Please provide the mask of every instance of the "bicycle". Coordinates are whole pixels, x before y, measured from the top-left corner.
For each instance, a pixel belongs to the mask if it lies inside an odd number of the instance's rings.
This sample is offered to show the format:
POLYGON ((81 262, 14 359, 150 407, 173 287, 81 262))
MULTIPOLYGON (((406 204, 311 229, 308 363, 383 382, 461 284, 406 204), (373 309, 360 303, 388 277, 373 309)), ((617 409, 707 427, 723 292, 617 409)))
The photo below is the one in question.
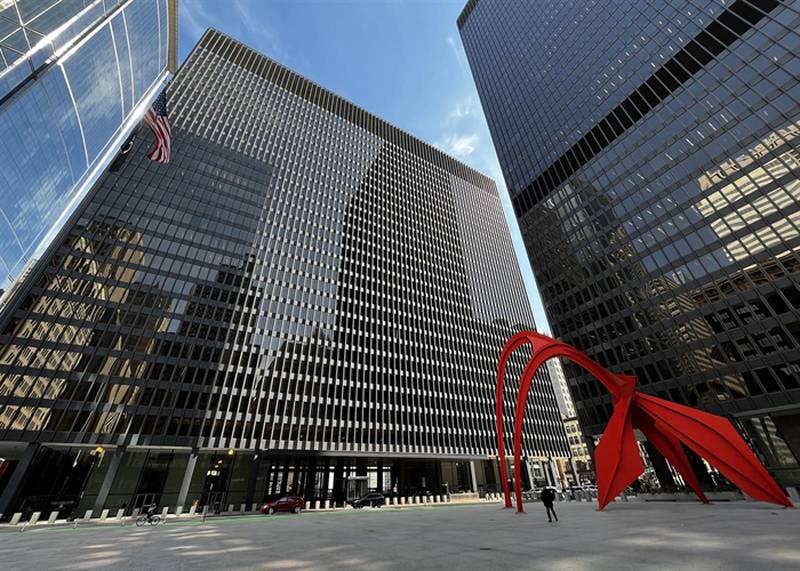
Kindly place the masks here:
POLYGON ((141 527, 147 523, 148 523, 152 526, 156 526, 160 524, 161 520, 161 516, 155 515, 149 516, 145 514, 140 516, 136 520, 136 526, 141 527))

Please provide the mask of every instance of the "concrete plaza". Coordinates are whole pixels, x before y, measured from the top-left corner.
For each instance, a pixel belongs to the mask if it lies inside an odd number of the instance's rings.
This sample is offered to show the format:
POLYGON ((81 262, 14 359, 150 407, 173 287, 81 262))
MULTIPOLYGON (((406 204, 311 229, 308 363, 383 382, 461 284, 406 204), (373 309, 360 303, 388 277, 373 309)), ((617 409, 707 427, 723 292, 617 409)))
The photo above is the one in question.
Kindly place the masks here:
POLYGON ((113 525, 30 529, 22 532, 7 529, 0 534, 0 567, 7 569, 375 569, 442 569, 461 571, 472 569, 622 570, 631 569, 799 569, 800 561, 800 510, 774 508, 766 504, 743 502, 714 504, 633 502, 613 504, 602 513, 589 503, 561 503, 556 505, 561 522, 549 525, 541 505, 527 504, 528 513, 520 516, 495 504, 438 506, 400 509, 375 509, 210 519, 206 522, 177 520, 156 528, 113 525))

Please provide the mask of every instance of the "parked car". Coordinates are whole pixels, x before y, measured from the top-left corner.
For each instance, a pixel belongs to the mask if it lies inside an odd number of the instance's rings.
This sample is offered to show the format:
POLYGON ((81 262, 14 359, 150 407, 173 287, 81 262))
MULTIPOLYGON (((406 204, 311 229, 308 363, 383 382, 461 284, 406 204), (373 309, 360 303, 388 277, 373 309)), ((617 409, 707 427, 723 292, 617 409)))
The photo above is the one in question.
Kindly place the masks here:
POLYGON ((292 496, 287 496, 264 504, 261 509, 261 512, 265 514, 271 515, 277 512, 291 512, 297 514, 304 508, 305 502, 302 497, 292 496))
POLYGON ((383 494, 375 492, 369 493, 362 497, 351 502, 352 508, 359 509, 365 507, 381 507, 385 504, 385 499, 383 494))

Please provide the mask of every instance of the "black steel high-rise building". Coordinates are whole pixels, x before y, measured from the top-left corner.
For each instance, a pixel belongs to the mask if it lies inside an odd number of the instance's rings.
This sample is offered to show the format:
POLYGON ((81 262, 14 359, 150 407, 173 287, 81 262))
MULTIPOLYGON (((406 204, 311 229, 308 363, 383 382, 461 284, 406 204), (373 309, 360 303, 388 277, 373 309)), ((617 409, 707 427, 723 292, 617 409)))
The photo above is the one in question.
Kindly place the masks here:
MULTIPOLYGON (((288 492, 339 503, 367 489, 407 494, 495 488, 494 384, 498 354, 508 336, 534 323, 494 181, 218 32, 207 31, 169 87, 168 98, 173 131, 172 163, 163 165, 146 160, 147 137, 140 137, 122 170, 101 180, 20 303, 9 309, 0 329, 0 447, 15 463, 4 483, 25 472, 24 482, 4 488, 5 509, 46 509, 56 501, 95 510, 126 504, 133 509, 153 500, 164 506, 250 504, 288 492)), ((555 483, 546 461, 570 455, 551 384, 544 372, 529 405, 525 450, 531 479, 538 474, 555 483)))
MULTIPOLYGON (((635 374, 644 392, 728 416, 736 423, 780 483, 789 488, 800 486, 800 161, 800 2, 764 0, 680 0, 661 2, 623 0, 612 2, 469 0, 457 22, 553 332, 611 369, 635 374)), ((587 374, 571 369, 571 389, 585 433, 599 437, 612 411, 609 397, 587 374)), ((654 459, 662 484, 671 484, 669 472, 654 459)))

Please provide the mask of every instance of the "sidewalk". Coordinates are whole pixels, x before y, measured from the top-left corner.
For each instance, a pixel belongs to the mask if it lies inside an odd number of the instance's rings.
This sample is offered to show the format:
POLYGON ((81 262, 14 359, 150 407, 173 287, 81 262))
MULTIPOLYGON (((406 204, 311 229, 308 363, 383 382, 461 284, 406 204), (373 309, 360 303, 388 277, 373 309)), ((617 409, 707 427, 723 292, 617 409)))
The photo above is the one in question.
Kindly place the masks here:
MULTIPOLYGON (((37 519, 33 524, 28 521, 15 520, 20 514, 15 514, 10 523, 0 524, 0 532, 18 532, 36 529, 51 528, 78 528, 112 526, 134 526, 138 515, 103 517, 81 517, 71 521, 64 519, 58 519, 53 521, 37 519)), ((476 505, 491 503, 498 503, 502 500, 499 494, 488 495, 485 499, 478 498, 467 500, 462 499, 434 501, 421 501, 423 499, 432 500, 432 497, 426 498, 402 498, 404 503, 386 503, 381 509, 395 509, 400 510, 418 508, 432 508, 462 505, 476 505)), ((163 511, 159 514, 162 519, 161 526, 171 523, 196 522, 203 521, 203 513, 165 513, 163 511)), ((215 520, 258 516, 265 517, 259 510, 252 510, 246 511, 235 510, 216 513, 209 512, 205 516, 205 520, 215 520)), ((349 505, 344 507, 310 507, 303 510, 310 513, 317 513, 351 511, 357 511, 349 505)), ((400 500, 401 498, 393 498, 393 500, 400 500)))

